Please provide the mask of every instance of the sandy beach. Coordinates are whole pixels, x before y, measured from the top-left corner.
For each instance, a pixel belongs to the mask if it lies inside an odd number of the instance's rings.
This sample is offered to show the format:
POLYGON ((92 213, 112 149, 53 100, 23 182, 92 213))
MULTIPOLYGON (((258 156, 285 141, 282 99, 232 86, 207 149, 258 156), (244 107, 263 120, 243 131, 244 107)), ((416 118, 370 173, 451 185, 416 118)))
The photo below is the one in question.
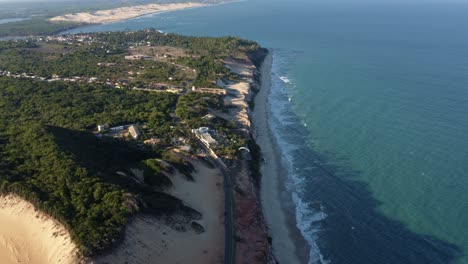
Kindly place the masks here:
POLYGON ((14 195, 2 195, 0 198, 0 263, 5 264, 21 263, 44 264, 54 263, 69 264, 78 263, 76 246, 72 243, 70 236, 65 227, 45 214, 36 209, 32 204, 14 195))
POLYGON ((78 13, 68 14, 61 16, 57 16, 50 19, 50 21, 55 22, 71 22, 89 24, 100 24, 111 23, 129 19, 145 15, 178 10, 206 6, 206 4, 198 3, 189 3, 157 4, 153 4, 141 5, 126 7, 122 7, 113 9, 105 10, 101 10, 91 13, 78 13))
POLYGON ((185 232, 179 232, 166 225, 156 218, 144 215, 137 215, 127 227, 124 241, 107 255, 95 259, 93 263, 129 263, 136 264, 159 263, 169 264, 184 263, 223 263, 224 245, 224 220, 223 216, 224 208, 223 179, 218 169, 212 169, 199 162, 194 162, 196 171, 193 175, 195 182, 187 181, 182 175, 177 174, 171 178, 174 184, 169 193, 182 200, 189 206, 202 213, 202 220, 196 221, 204 227, 205 232, 198 234, 192 230, 185 232))
POLYGON ((276 144, 269 128, 268 97, 271 87, 271 76, 272 54, 269 54, 262 65, 261 72, 261 88, 255 99, 255 108, 252 116, 256 135, 255 139, 257 143, 261 148, 263 157, 266 163, 261 166, 262 181, 261 192, 261 197, 263 209, 270 232, 273 238, 273 248, 276 257, 280 263, 307 263, 307 259, 308 253, 306 248, 299 248, 298 244, 306 245, 305 242, 301 243, 296 242, 304 240, 297 229, 294 226, 294 208, 286 208, 285 203, 291 200, 288 196, 282 182, 285 180, 286 173, 277 154, 276 144))

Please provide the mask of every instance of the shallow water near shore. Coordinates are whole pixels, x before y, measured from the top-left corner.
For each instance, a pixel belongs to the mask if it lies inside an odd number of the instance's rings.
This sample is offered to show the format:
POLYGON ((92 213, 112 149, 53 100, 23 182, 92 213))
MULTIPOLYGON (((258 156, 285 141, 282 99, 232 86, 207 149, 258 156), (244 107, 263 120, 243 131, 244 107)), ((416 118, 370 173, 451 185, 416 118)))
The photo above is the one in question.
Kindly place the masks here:
POLYGON ((4 19, 0 19, 0 24, 4 24, 14 22, 22 21, 30 19, 31 18, 8 18, 4 19))
POLYGON ((468 30, 468 4, 451 2, 435 3, 424 2, 382 4, 336 3, 330 4, 302 0, 284 1, 253 0, 231 4, 143 17, 118 23, 76 29, 71 32, 154 28, 168 32, 210 36, 235 35, 255 40, 273 50, 272 85, 269 97, 270 125, 281 153, 281 159, 288 174, 283 184, 294 202, 295 227, 304 236, 310 250, 310 263, 468 263, 468 176, 468 63, 468 30))

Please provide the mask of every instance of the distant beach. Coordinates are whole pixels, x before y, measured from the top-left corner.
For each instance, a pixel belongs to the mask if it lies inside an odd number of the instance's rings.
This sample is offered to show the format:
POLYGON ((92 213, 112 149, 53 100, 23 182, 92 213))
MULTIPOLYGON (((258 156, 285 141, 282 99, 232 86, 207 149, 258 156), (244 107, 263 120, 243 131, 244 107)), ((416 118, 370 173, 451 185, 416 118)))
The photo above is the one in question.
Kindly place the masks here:
POLYGON ((31 18, 7 18, 5 19, 0 19, 0 24, 4 24, 9 23, 21 21, 28 20, 31 18))
POLYGON ((171 11, 181 10, 191 8, 206 6, 208 4, 196 3, 192 3, 158 4, 136 5, 138 6, 123 7, 106 10, 101 10, 90 13, 75 13, 58 16, 52 18, 48 21, 55 22, 71 22, 83 24, 104 24, 117 22, 138 17, 145 15, 171 11))

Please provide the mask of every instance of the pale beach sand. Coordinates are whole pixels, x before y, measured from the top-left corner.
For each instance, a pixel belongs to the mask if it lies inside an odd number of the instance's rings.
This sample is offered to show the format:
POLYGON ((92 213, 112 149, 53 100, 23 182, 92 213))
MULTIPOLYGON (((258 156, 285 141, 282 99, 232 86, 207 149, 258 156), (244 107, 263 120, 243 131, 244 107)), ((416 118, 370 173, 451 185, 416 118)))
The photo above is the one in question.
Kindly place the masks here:
POLYGON ((78 13, 68 14, 61 16, 57 16, 50 19, 50 21, 55 22, 62 22, 60 21, 71 22, 93 24, 98 24, 111 23, 133 18, 145 15, 158 13, 179 10, 198 7, 206 6, 206 4, 198 3, 189 3, 157 4, 153 4, 141 5, 126 7, 122 7, 113 9, 105 10, 101 10, 91 13, 78 13))
POLYGON ((251 124, 249 117, 248 103, 251 99, 252 96, 251 91, 251 84, 253 81, 254 72, 256 68, 249 60, 241 61, 230 59, 225 59, 224 62, 225 66, 233 72, 241 76, 242 77, 242 81, 234 83, 229 83, 225 84, 218 81, 218 85, 223 88, 227 91, 227 95, 224 99, 224 105, 227 106, 234 107, 229 109, 230 114, 232 119, 236 120, 239 124, 245 128, 250 128, 251 124))
POLYGON ((280 263, 302 263, 306 262, 307 250, 303 248, 299 249, 297 245, 297 240, 303 240, 298 230, 294 229, 294 208, 286 209, 283 202, 289 200, 282 185, 286 177, 286 172, 282 166, 278 156, 274 139, 269 128, 268 100, 268 96, 271 86, 271 82, 270 78, 272 61, 272 55, 269 54, 262 65, 261 72, 261 88, 255 99, 255 108, 253 114, 253 119, 256 135, 255 139, 257 143, 261 148, 263 157, 266 163, 261 166, 262 181, 261 188, 261 197, 263 209, 268 226, 273 239, 273 249, 276 257, 280 263))
POLYGON ((224 208, 223 179, 218 169, 209 168, 198 162, 194 162, 196 171, 193 175, 195 182, 188 182, 183 176, 178 174, 171 178, 174 184, 169 193, 182 200, 189 206, 202 213, 202 220, 196 221, 205 228, 205 232, 197 235, 194 231, 180 232, 174 230, 153 217, 141 215, 134 218, 127 227, 124 242, 107 255, 95 259, 95 263, 130 263, 135 264, 158 263, 170 264, 185 263, 203 264, 208 263, 223 263, 224 243, 224 233, 223 216, 224 208))
POLYGON ((76 247, 71 240, 68 232, 65 227, 45 214, 36 209, 32 204, 14 195, 2 195, 0 198, 0 263, 5 264, 21 263, 40 264, 47 264, 51 263, 64 264, 78 263, 76 247))

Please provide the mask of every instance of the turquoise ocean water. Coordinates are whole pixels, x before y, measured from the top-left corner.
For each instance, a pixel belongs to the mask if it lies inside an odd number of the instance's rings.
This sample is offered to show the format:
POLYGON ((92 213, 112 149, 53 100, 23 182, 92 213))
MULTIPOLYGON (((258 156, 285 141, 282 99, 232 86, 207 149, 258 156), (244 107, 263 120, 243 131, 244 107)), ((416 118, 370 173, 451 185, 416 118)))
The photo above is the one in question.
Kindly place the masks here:
POLYGON ((434 1, 395 2, 317 1, 294 0, 288 1, 251 0, 229 4, 143 17, 113 24, 87 27, 73 30, 77 32, 154 28, 169 32, 210 36, 235 35, 255 40, 274 51, 274 62, 272 76, 273 85, 270 97, 271 127, 279 143, 283 160, 289 172, 285 185, 295 202, 296 224, 310 245, 310 263, 468 263, 468 2, 434 1))

